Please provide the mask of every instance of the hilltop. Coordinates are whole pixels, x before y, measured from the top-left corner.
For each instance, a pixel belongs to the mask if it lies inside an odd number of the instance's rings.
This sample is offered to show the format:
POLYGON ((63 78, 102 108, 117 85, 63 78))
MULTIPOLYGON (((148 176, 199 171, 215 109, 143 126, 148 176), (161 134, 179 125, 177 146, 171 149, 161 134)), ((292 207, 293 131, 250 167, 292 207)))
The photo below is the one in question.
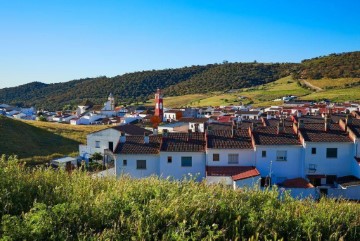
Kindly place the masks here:
MULTIPOLYGON (((102 104, 110 91, 113 93, 119 104, 126 104, 143 102, 152 97, 157 88, 164 89, 165 96, 176 96, 191 95, 209 98, 233 90, 246 90, 260 88, 287 76, 292 76, 291 80, 298 81, 301 86, 304 80, 331 80, 326 83, 337 83, 340 77, 345 83, 347 88, 357 86, 360 80, 360 51, 336 54, 304 60, 300 63, 275 63, 271 64, 259 63, 229 63, 225 61, 221 64, 212 64, 201 66, 195 66, 172 69, 143 71, 125 74, 109 78, 105 76, 94 78, 86 78, 62 83, 50 84, 35 82, 11 88, 0 89, 0 103, 5 103, 22 106, 33 106, 52 110, 59 109, 68 104, 76 105, 86 99, 96 104, 102 104)), ((271 100, 265 91, 262 99, 271 100)), ((192 102, 200 100, 195 98, 192 102)), ((223 100, 229 99, 224 96, 223 100)), ((305 85, 303 92, 307 89, 305 85)), ((317 99, 316 95, 311 97, 317 99)), ((358 98, 357 94, 353 97, 358 98)), ((323 89, 327 89, 326 85, 323 89)))

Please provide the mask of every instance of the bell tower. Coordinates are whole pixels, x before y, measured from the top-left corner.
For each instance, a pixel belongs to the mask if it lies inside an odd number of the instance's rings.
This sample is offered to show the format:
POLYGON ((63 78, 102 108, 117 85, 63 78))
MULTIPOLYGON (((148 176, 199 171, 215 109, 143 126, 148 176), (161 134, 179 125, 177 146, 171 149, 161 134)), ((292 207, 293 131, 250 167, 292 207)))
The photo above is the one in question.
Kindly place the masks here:
POLYGON ((110 93, 108 99, 108 100, 110 103, 110 110, 113 111, 115 110, 115 101, 114 97, 112 93, 110 93))
POLYGON ((163 121, 163 96, 160 89, 158 88, 156 93, 155 96, 155 116, 158 116, 161 122, 163 121))

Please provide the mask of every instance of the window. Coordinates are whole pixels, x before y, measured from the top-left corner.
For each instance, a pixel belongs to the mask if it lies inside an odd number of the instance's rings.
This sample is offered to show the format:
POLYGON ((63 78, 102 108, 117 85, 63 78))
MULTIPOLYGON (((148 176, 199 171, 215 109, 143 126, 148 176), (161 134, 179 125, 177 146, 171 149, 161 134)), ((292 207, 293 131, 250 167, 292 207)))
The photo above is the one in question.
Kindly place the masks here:
POLYGON ((108 147, 110 147, 107 149, 111 149, 109 150, 114 151, 113 148, 113 142, 109 142, 108 145, 109 143, 108 147))
POLYGON ((287 151, 277 151, 276 154, 277 154, 276 159, 278 161, 287 161, 287 151))
POLYGON ((312 148, 311 150, 311 154, 316 154, 316 148, 312 148))
POLYGON ((337 148, 327 148, 326 151, 326 157, 329 158, 337 158, 337 148))
POLYGON ((123 160, 123 166, 127 166, 127 160, 123 160))
POLYGON ((146 160, 137 160, 137 169, 146 169, 146 160))
POLYGON ((192 165, 192 157, 181 157, 181 166, 184 167, 191 167, 192 165))
POLYGON ((100 148, 100 141, 96 141, 95 146, 96 148, 100 148))
POLYGON ((261 177, 261 179, 260 183, 261 187, 269 187, 271 184, 271 178, 269 177, 261 177))
POLYGON ((167 158, 167 162, 170 163, 172 163, 172 156, 168 156, 167 158))
POLYGON ((220 160, 219 155, 220 154, 214 153, 213 156, 213 161, 219 161, 220 160))
POLYGON ((266 151, 264 149, 262 152, 262 157, 265 158, 266 156, 266 151))
POLYGON ((237 154, 229 154, 228 157, 228 164, 238 164, 239 162, 239 155, 237 154))

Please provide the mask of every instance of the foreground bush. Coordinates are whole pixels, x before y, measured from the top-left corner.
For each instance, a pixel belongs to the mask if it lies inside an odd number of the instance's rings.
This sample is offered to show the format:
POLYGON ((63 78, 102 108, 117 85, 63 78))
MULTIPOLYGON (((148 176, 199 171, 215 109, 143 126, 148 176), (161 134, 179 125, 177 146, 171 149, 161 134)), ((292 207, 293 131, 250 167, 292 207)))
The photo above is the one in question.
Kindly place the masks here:
POLYGON ((13 158, 6 160, 4 156, 0 162, 0 237, 5 240, 76 240, 80 239, 107 240, 224 240, 272 239, 299 240, 360 240, 360 205, 356 203, 323 199, 318 202, 308 200, 302 201, 294 200, 287 196, 280 200, 277 191, 263 191, 252 190, 234 191, 219 185, 211 186, 191 181, 177 182, 155 178, 136 180, 125 178, 119 179, 95 179, 86 173, 78 172, 68 173, 42 169, 26 169, 13 158))

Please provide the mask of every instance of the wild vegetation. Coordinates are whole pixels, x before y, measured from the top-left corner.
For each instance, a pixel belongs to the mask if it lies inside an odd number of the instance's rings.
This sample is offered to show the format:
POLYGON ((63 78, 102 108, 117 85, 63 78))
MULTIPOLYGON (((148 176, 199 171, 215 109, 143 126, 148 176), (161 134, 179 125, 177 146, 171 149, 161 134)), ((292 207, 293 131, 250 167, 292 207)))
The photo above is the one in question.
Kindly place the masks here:
POLYGON ((332 54, 325 56, 315 58, 301 61, 300 70, 293 72, 293 77, 296 79, 318 79, 327 78, 331 79, 344 78, 360 78, 360 51, 351 52, 338 54, 332 54))
POLYGON ((20 121, 4 117, 0 115, 0 131, 1 135, 0 142, 0 154, 12 155, 16 154, 21 160, 35 164, 44 162, 60 156, 69 155, 73 156, 78 155, 78 145, 86 143, 86 135, 91 132, 105 128, 107 126, 74 126, 62 124, 33 121, 20 121))
POLYGON ((295 200, 280 190, 265 191, 253 190, 232 190, 220 185, 208 185, 191 181, 174 181, 155 178, 138 179, 120 178, 95 179, 85 172, 77 171, 70 173, 48 169, 27 169, 11 156, 8 160, 3 156, 0 160, 0 236, 4 240, 231 240, 360 240, 360 205, 342 200, 332 200, 324 198, 317 202, 310 200, 295 200))

